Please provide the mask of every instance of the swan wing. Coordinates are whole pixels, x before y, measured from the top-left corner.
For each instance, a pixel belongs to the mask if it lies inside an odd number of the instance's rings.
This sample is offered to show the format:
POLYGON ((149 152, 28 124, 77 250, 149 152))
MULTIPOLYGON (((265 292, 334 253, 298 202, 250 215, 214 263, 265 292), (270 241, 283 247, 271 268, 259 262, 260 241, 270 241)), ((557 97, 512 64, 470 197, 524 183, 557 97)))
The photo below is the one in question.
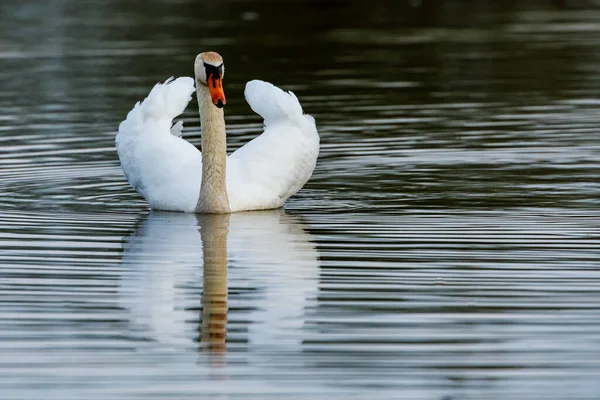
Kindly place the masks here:
POLYGON ((182 77, 157 84, 143 102, 138 102, 120 125, 116 140, 116 145, 123 172, 133 188, 145 197, 152 208, 179 211, 194 211, 198 196, 201 178, 201 154, 193 145, 177 135, 181 133, 182 123, 175 124, 172 128, 172 120, 183 112, 189 102, 194 91, 194 79, 187 77, 182 77))
POLYGON ((267 82, 255 80, 247 83, 245 91, 246 100, 254 111, 263 117, 265 125, 264 132, 229 156, 227 168, 227 185, 231 211, 276 208, 281 207, 288 198, 296 193, 309 179, 315 167, 319 149, 319 137, 314 120, 311 116, 303 114, 301 105, 293 93, 284 91, 267 82))

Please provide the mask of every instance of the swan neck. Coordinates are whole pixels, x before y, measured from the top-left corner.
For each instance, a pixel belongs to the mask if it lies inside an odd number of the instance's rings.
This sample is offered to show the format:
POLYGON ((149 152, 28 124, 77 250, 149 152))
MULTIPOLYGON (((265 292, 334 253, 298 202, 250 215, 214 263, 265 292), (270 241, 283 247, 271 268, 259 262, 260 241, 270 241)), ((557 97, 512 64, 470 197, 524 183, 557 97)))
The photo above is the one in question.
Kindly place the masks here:
POLYGON ((213 103, 207 86, 197 81, 197 94, 201 124, 202 170, 202 178, 198 202, 195 211, 202 213, 229 213, 230 210, 226 187, 226 135, 223 109, 216 107, 213 103))

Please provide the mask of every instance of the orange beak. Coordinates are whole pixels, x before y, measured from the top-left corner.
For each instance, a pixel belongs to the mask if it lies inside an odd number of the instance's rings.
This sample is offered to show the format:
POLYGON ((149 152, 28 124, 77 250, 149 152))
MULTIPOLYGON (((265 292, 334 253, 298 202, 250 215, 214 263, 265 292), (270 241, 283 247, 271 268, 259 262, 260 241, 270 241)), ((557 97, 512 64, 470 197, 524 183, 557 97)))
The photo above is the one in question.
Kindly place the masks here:
POLYGON ((212 100, 213 104, 219 108, 223 108, 226 103, 226 99, 224 94, 222 82, 222 77, 214 74, 210 74, 208 78, 207 82, 212 100))

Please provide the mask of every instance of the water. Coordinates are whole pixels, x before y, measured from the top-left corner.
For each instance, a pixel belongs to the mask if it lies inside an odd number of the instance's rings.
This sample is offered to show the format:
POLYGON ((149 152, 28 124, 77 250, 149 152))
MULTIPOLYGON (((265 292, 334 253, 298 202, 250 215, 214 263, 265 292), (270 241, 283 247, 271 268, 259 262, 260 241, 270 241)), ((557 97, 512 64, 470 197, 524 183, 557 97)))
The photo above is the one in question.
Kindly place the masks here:
MULTIPOLYGON (((0 5, 0 372, 0 399, 200 399, 400 399, 597 399, 600 395, 600 183, 600 98, 600 11, 590 2, 473 3, 469 2, 293 2, 284 7, 275 2, 256 1, 144 3, 143 7, 114 0, 82 2, 70 0, 46 2, 7 0, 0 5), (261 122, 243 101, 244 82, 258 77, 294 91, 317 121, 322 140, 321 154, 312 180, 280 210, 215 217, 151 212, 122 176, 114 146, 115 127, 159 79, 190 74, 196 53, 216 49, 225 57, 229 150, 236 149, 260 132, 261 122)), ((183 116, 185 137, 199 145, 199 123, 194 101, 183 116)))

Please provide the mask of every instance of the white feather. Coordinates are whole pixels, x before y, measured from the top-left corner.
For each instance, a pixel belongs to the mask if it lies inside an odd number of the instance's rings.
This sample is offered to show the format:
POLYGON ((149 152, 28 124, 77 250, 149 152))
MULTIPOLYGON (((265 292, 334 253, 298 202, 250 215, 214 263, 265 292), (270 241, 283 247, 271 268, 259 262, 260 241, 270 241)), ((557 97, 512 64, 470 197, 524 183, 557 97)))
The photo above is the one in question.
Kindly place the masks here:
POLYGON ((300 117, 303 113, 301 105, 295 95, 291 92, 285 92, 270 83, 258 80, 254 80, 247 83, 245 91, 245 97, 252 110, 263 117, 266 126, 282 121, 293 121, 300 117))
POLYGON ((194 80, 189 77, 182 77, 175 80, 172 76, 163 84, 157 83, 142 104, 143 115, 145 119, 156 119, 158 120, 167 119, 171 120, 182 113, 191 99, 191 95, 194 91, 194 80))
MULTIPOLYGON (((280 207, 308 181, 315 167, 319 149, 319 137, 313 117, 303 114, 301 105, 292 93, 287 93, 269 83, 255 80, 248 83, 244 94, 252 109, 264 118, 266 128, 264 132, 228 157, 226 182, 231 211, 268 209, 280 207)), ((176 135, 178 124, 172 127, 172 119, 183 112, 195 90, 193 78, 178 78, 155 86, 144 101, 136 105, 121 124, 116 139, 117 149, 124 174, 134 188, 145 197, 153 209, 193 212, 198 200, 202 175, 202 157, 200 152, 190 143, 176 135)))
POLYGON ((147 199, 151 208, 193 212, 197 201, 201 179, 201 170, 202 160, 200 152, 190 143, 183 139, 172 135, 170 130, 173 118, 182 113, 191 98, 191 94, 195 91, 193 78, 183 77, 173 81, 168 80, 163 84, 157 84, 146 99, 142 103, 138 103, 129 113, 126 120, 120 124, 116 140, 116 146, 124 174, 134 189, 147 199))

